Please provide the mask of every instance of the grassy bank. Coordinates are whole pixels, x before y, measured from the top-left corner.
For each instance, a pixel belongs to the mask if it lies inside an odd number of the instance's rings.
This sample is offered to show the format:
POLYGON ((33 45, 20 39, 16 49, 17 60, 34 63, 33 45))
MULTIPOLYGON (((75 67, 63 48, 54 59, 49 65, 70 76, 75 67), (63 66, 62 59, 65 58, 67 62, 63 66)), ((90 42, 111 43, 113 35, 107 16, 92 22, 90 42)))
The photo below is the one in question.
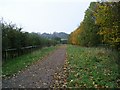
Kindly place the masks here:
POLYGON ((110 51, 112 50, 107 50, 103 48, 88 48, 76 46, 69 45, 67 48, 68 67, 68 72, 69 72, 67 80, 68 83, 67 84, 68 87, 77 87, 94 88, 106 88, 104 87, 110 88, 114 88, 118 87, 118 84, 116 83, 118 79, 119 74, 118 69, 118 64, 116 64, 118 58, 118 54, 115 52, 110 51))
POLYGON ((3 77, 7 77, 12 75, 16 73, 25 68, 34 62, 40 60, 51 52, 57 48, 53 46, 50 47, 46 47, 33 52, 25 55, 23 55, 19 57, 17 57, 13 59, 9 60, 5 63, 2 65, 2 75, 3 77))

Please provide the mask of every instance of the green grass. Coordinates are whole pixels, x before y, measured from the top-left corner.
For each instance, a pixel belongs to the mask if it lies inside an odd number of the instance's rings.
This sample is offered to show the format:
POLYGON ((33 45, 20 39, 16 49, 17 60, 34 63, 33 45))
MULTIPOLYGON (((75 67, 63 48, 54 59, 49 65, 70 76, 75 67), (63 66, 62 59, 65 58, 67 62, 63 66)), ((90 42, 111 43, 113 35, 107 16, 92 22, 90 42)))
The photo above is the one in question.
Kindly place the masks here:
POLYGON ((28 66, 32 64, 32 63, 37 61, 40 60, 51 52, 57 48, 53 46, 50 47, 47 47, 40 49, 28 54, 20 56, 21 57, 17 57, 13 59, 9 60, 6 61, 8 62, 5 62, 2 66, 2 75, 3 77, 7 77, 13 75, 17 73, 28 66))
POLYGON ((70 87, 81 87, 90 88, 103 88, 107 87, 110 88, 114 88, 118 87, 117 83, 116 82, 118 78, 119 74, 118 69, 118 65, 116 64, 118 57, 117 53, 110 50, 109 50, 102 48, 88 48, 76 46, 68 45, 67 49, 68 67, 67 71, 68 71, 67 86, 70 87))

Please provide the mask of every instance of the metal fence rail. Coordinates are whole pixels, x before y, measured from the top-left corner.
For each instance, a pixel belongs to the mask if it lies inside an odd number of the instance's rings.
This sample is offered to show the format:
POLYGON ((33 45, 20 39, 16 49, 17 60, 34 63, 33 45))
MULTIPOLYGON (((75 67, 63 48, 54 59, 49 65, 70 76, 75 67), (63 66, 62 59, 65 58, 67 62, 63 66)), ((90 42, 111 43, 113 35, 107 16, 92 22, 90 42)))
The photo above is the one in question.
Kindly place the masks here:
POLYGON ((20 56, 24 54, 30 53, 31 52, 39 48, 41 48, 41 46, 28 46, 26 47, 22 47, 18 49, 16 48, 3 50, 2 53, 2 61, 7 61, 5 60, 9 59, 20 56))

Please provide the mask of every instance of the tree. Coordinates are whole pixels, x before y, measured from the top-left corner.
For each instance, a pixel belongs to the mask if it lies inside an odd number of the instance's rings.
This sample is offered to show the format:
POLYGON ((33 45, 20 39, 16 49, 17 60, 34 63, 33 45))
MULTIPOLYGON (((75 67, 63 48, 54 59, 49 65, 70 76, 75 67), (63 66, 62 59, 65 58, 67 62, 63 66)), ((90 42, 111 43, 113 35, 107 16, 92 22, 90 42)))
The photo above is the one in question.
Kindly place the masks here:
POLYGON ((75 44, 83 46, 95 46, 99 44, 100 44, 100 35, 97 34, 97 33, 99 30, 99 26, 95 24, 95 18, 94 13, 96 9, 96 4, 97 3, 93 2, 89 5, 91 6, 86 10, 83 22, 82 22, 78 28, 73 32, 71 34, 69 39, 71 39, 69 41, 73 44, 75 44))
POLYGON ((118 49, 120 46, 120 12, 119 14, 120 8, 120 2, 103 2, 99 3, 98 1, 97 6, 97 12, 95 14, 96 20, 96 24, 100 26, 100 31, 97 33, 102 36, 102 42, 103 42, 113 47, 118 49))
POLYGON ((23 47, 32 46, 41 46, 39 47, 47 46, 56 45, 57 43, 57 41, 58 39, 49 40, 49 39, 42 38, 38 33, 34 33, 22 32, 22 28, 21 27, 19 28, 18 29, 17 25, 9 23, 8 25, 6 22, 2 22, 1 24, 0 22, 2 33, 2 47, 3 45, 2 49, 3 51, 7 49, 15 48, 19 50, 20 49, 23 47))

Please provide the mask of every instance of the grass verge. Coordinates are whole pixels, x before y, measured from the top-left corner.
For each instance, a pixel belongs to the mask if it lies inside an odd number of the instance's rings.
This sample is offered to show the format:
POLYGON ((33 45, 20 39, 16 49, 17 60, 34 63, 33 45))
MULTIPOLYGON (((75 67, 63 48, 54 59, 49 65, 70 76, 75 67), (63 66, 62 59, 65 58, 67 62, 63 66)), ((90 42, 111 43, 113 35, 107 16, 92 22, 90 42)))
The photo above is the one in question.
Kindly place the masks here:
POLYGON ((67 83, 67 87, 78 88, 78 87, 81 88, 116 88, 120 86, 117 83, 117 82, 119 75, 118 64, 116 63, 119 58, 118 57, 118 53, 114 52, 111 51, 104 48, 90 48, 80 47, 76 46, 68 45, 67 50, 68 66, 67 70, 69 74, 68 73, 67 83))
POLYGON ((23 55, 19 57, 14 58, 9 60, 2 65, 2 75, 3 79, 5 77, 11 76, 17 73, 28 66, 32 64, 32 63, 37 61, 40 60, 51 52, 55 50, 57 48, 53 46, 49 47, 45 47, 41 49, 35 51, 31 53, 24 55, 23 55))

